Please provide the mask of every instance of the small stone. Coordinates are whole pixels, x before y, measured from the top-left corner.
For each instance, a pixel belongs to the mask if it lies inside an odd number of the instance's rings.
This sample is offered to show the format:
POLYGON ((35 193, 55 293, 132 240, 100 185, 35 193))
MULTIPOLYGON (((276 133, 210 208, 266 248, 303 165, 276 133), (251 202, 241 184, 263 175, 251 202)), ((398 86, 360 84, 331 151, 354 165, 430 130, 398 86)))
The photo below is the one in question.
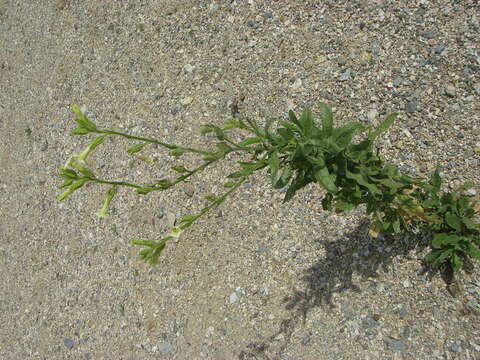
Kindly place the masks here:
POLYGON ((347 61, 345 58, 346 57, 340 56, 337 59, 337 63, 341 66, 342 66, 346 65, 347 61))
POLYGON ((301 341, 301 344, 304 345, 308 344, 310 342, 311 338, 309 335, 307 335, 303 337, 301 341))
POLYGON ((388 339, 390 340, 385 340, 385 344, 390 348, 393 350, 403 352, 406 350, 406 345, 402 342, 399 340, 393 340, 388 339))
POLYGON ((462 350, 461 345, 455 343, 450 346, 450 350, 453 352, 459 353, 463 351, 462 350))
POLYGON ((302 80, 298 78, 294 81, 294 82, 292 86, 293 89, 296 90, 297 90, 302 87, 302 80))
POLYGON ((185 183, 183 189, 183 190, 188 197, 192 197, 193 196, 195 191, 195 187, 190 183, 185 183))
POLYGON ((402 304, 399 310, 399 314, 402 318, 406 316, 408 313, 407 307, 403 304, 402 304))
POLYGON ((68 349, 72 349, 74 346, 74 341, 72 339, 66 338, 63 340, 64 346, 68 349))
POLYGON ((412 113, 416 111, 417 109, 417 105, 416 101, 411 101, 407 103, 405 107, 405 111, 408 113, 412 113))
POLYGON ((262 14, 262 17, 266 20, 272 18, 273 16, 272 12, 266 12, 262 14))
POLYGON ((245 24, 250 27, 256 29, 259 27, 259 24, 250 19, 249 19, 245 21, 245 24))
POLYGON ((402 84, 403 80, 401 77, 396 77, 393 82, 393 84, 396 88, 397 87, 402 84))
POLYGON ((419 34, 420 36, 425 38, 428 39, 432 39, 433 37, 433 33, 429 31, 421 31, 419 34))
POLYGON ((342 73, 339 78, 340 81, 346 81, 350 78, 351 72, 351 71, 352 70, 348 69, 342 73))
POLYGON ((446 95, 450 97, 455 97, 456 95, 456 90, 454 86, 449 84, 449 85, 446 86, 444 90, 446 95))
POLYGON ((235 303, 238 299, 238 296, 235 292, 233 293, 229 296, 229 304, 231 304, 235 303))
POLYGON ((188 73, 191 73, 194 69, 194 68, 191 64, 187 64, 184 66, 184 70, 188 73))
POLYGON ((46 151, 48 148, 48 143, 46 140, 42 145, 40 149, 42 151, 46 151))
POLYGON ((158 346, 158 350, 161 354, 165 355, 169 354, 173 351, 173 347, 172 347, 171 343, 167 342, 163 342, 158 346))
POLYGON ((379 114, 377 110, 375 109, 371 109, 367 114, 367 118, 370 122, 371 121, 375 120, 378 116, 379 114))
POLYGON ((465 191, 465 195, 470 196, 476 196, 477 193, 475 189, 471 188, 465 191))
POLYGON ((360 58, 360 62, 363 64, 367 64, 371 62, 373 58, 373 57, 372 53, 365 51, 361 54, 360 58))
POLYGON ((438 44, 435 48, 434 51, 436 54, 440 54, 445 50, 446 46, 442 44, 438 44))
POLYGON ((473 87, 477 95, 480 95, 480 83, 477 84, 473 86, 473 87))
POLYGON ((189 104, 193 101, 193 98, 190 96, 187 97, 181 100, 181 104, 185 106, 189 104))

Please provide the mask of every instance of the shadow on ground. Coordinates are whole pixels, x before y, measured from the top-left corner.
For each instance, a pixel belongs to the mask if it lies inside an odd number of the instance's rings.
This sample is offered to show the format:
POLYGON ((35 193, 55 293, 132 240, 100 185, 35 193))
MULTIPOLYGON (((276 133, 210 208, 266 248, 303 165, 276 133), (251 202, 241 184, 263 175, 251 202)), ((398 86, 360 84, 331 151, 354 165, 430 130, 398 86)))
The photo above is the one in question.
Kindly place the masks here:
POLYGON ((354 275, 359 276, 364 280, 377 277, 380 270, 388 271, 393 260, 397 256, 406 256, 412 249, 419 253, 428 245, 425 236, 411 235, 373 239, 368 234, 369 224, 368 220, 364 220, 351 232, 334 241, 326 244, 326 257, 322 259, 305 271, 301 281, 305 283, 304 289, 295 291, 284 299, 286 309, 290 311, 290 316, 283 320, 278 330, 267 338, 257 342, 250 343, 238 356, 240 360, 263 359, 278 359, 291 341, 291 337, 298 325, 305 321, 309 311, 314 308, 321 306, 331 307, 334 294, 349 291, 361 292, 359 288, 353 282, 354 275), (281 345, 276 339, 283 333, 283 339, 281 345))

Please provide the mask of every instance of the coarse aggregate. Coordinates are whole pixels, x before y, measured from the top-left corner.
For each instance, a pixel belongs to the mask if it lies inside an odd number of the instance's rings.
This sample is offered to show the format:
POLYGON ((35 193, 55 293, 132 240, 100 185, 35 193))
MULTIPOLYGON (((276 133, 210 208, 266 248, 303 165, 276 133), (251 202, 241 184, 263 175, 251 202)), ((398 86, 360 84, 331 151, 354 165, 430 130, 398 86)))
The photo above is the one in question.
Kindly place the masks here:
MULTIPOLYGON (((132 239, 160 239, 174 224, 176 218, 205 206, 204 194, 220 192, 227 174, 235 169, 235 154, 182 186, 142 197, 120 188, 107 219, 95 216, 107 187, 87 185, 62 202, 56 201, 61 181, 55 174, 70 156, 83 150, 90 138, 67 135, 74 126, 70 105, 79 104, 99 127, 196 147, 206 146, 198 128, 205 123, 219 124, 233 116, 248 117, 262 124, 269 117, 285 119, 289 108, 299 113, 306 105, 318 112, 318 100, 332 106, 337 126, 353 120, 376 125, 392 111, 400 114, 395 124, 378 142, 379 151, 406 173, 425 177, 442 164, 445 191, 470 181, 472 197, 480 192, 480 8, 477 0, 402 0, 246 1, 0 0, 0 307, 0 360, 38 359, 133 360, 154 359, 279 359, 283 360, 344 359, 480 359, 480 272, 477 264, 471 273, 462 273, 455 288, 449 288, 438 274, 432 276, 422 260, 428 251, 422 239, 414 236, 370 239, 363 208, 343 215, 321 211, 322 190, 316 185, 304 188, 288 203, 282 203, 284 192, 272 189, 267 173, 256 174, 232 197, 166 247, 159 266, 151 269, 138 258, 139 249, 129 244, 132 239)), ((160 148, 146 147, 142 154, 157 160, 147 164, 125 153, 131 142, 110 136, 93 154, 89 163, 98 176, 145 184, 168 175, 169 168, 180 163, 193 167, 195 157, 172 158, 160 148)))

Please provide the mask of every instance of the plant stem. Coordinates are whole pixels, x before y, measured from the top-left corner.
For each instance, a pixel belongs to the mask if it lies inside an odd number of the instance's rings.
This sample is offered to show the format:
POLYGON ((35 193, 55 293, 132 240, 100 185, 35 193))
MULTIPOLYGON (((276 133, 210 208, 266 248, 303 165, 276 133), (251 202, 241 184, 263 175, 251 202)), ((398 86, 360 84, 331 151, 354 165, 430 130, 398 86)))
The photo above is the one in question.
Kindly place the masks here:
POLYGON ((155 139, 151 138, 138 137, 136 136, 123 133, 115 131, 107 130, 103 130, 97 129, 96 132, 109 135, 115 135, 123 137, 134 140, 137 140, 145 142, 157 144, 161 146, 165 147, 171 150, 175 149, 179 149, 194 153, 205 155, 211 154, 211 151, 202 150, 189 147, 177 146, 179 145, 165 143, 155 139))

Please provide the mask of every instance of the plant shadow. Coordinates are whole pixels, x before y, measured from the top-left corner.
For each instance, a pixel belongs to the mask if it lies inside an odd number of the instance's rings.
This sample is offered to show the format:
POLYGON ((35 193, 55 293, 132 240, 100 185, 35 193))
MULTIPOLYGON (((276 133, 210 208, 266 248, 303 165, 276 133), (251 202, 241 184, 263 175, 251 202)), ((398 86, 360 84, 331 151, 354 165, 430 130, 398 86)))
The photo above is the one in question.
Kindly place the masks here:
MULTIPOLYGON (((363 281, 380 276, 379 271, 387 272, 391 267, 396 256, 407 257, 412 250, 416 253, 422 252, 428 245, 428 239, 426 235, 405 234, 401 236, 387 236, 374 239, 368 236, 369 222, 366 218, 355 229, 335 241, 324 244, 327 255, 305 271, 301 281, 306 284, 302 290, 296 290, 290 295, 284 298, 283 303, 291 315, 283 320, 277 331, 263 340, 250 343, 245 350, 241 351, 238 358, 242 360, 261 359, 275 359, 279 358, 290 342, 293 333, 301 323, 304 323, 310 310, 321 306, 332 307, 335 294, 347 291, 361 292, 360 288, 354 283, 353 279, 359 277, 363 281), (276 339, 280 337, 284 339, 280 344, 276 339)), ((435 274, 425 265, 419 271, 431 277, 435 274)))

